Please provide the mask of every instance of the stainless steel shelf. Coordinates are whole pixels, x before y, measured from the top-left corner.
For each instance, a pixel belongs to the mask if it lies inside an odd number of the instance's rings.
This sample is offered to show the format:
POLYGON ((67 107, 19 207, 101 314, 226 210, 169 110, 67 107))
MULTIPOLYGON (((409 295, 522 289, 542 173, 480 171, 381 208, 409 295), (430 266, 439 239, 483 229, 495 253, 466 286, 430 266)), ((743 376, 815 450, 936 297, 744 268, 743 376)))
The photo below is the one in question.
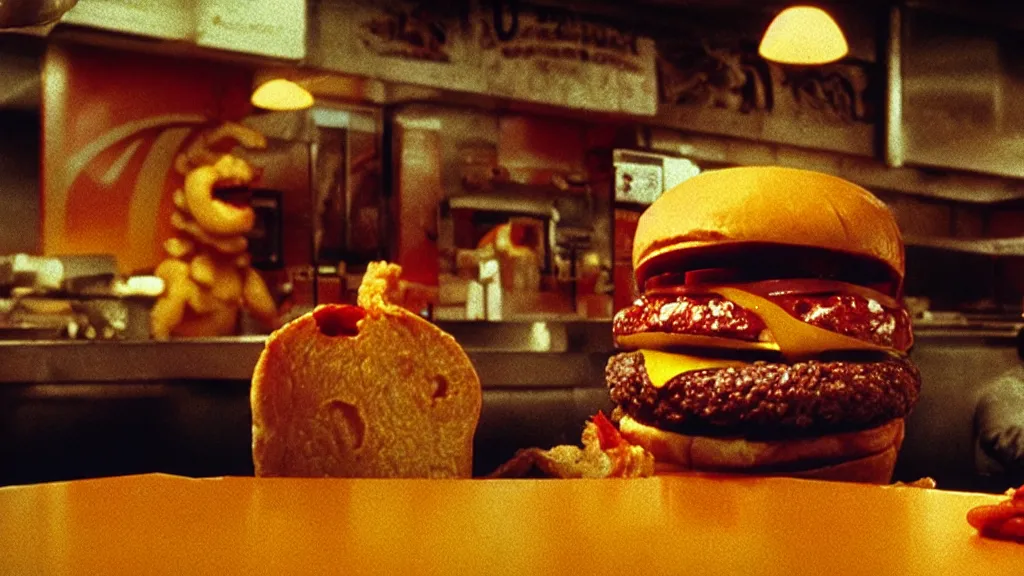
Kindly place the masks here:
POLYGON ((946 250, 992 256, 1024 256, 1024 237, 975 239, 931 237, 923 236, 908 235, 904 237, 904 241, 907 246, 913 246, 928 247, 946 250))
MULTIPOLYGON (((263 346, 263 338, 224 338, 214 339, 180 340, 171 342, 51 341, 0 341, 0 383, 134 383, 160 381, 249 381, 263 346)), ((603 372, 609 353, 597 351, 569 352, 491 351, 468 350, 467 354, 480 376, 482 385, 489 388, 570 387, 603 386, 603 372)))

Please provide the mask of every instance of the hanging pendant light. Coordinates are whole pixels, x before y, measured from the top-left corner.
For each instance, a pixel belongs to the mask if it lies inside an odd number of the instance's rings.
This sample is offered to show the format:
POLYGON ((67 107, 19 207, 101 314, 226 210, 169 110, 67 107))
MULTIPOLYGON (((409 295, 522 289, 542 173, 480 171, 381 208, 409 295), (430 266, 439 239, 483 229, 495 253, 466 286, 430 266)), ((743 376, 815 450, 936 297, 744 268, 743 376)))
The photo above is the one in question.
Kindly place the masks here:
POLYGON ((838 60, 848 53, 848 45, 841 29, 828 13, 819 8, 808 6, 792 6, 779 13, 767 28, 759 47, 759 54, 768 60, 786 64, 800 64, 804 65, 823 64, 838 60))
POLYGON ((258 86, 251 96, 251 101, 254 106, 272 111, 289 111, 306 109, 313 106, 314 98, 309 91, 297 83, 283 78, 275 78, 258 86))

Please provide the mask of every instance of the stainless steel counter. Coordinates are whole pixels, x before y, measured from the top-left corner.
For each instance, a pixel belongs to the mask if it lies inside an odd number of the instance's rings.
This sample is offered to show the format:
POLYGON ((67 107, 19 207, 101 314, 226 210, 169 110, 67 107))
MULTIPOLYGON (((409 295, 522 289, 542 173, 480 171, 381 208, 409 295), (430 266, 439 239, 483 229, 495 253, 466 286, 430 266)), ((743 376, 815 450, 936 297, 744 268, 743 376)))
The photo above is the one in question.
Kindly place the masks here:
MULTIPOLYGON (((249 381, 265 341, 264 336, 156 342, 0 341, 0 463, 0 485, 149 472, 163 472, 195 476, 252 475, 249 381)), ((474 444, 474 474, 487 474, 523 447, 578 443, 583 423, 598 410, 610 410, 610 399, 604 383, 604 367, 612 345, 608 323, 526 323, 516 324, 462 324, 443 327, 463 344, 483 383, 483 403, 474 444)))
MULTIPOLYGON (((185 339, 166 342, 138 341, 0 341, 0 383, 133 382, 180 380, 214 381, 221 380, 248 380, 264 345, 265 336, 185 339)), ((463 346, 477 370, 485 387, 602 387, 604 364, 614 350, 609 322, 550 322, 494 323, 479 322, 442 324, 463 346)), ((931 326, 915 329, 917 348, 964 346, 970 348, 985 347, 1012 348, 1018 326, 972 328, 931 326)))
MULTIPOLYGON (((0 383, 138 382, 191 380, 200 381, 233 381, 250 379, 256 362, 264 346, 265 336, 173 340, 166 342, 142 341, 0 341, 0 383)), ((478 372, 485 387, 602 387, 604 365, 612 348, 609 324, 593 322, 567 323, 533 322, 529 323, 460 323, 441 326, 462 344, 478 372)))

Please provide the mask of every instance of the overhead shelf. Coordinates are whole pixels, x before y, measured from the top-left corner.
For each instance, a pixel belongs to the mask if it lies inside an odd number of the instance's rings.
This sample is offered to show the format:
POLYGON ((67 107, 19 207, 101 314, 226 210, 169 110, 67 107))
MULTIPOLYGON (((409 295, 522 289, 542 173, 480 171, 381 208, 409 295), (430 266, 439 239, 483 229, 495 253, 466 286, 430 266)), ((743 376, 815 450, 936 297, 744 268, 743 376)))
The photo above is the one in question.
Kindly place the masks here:
POLYGON ((849 180, 874 191, 886 191, 927 198, 982 206, 1024 202, 1024 180, 936 167, 888 167, 875 158, 798 147, 781 143, 755 142, 737 137, 679 131, 681 127, 676 128, 651 126, 648 137, 650 150, 689 158, 701 165, 778 165, 826 172, 849 180))
POLYGON ((1024 237, 972 239, 934 237, 911 235, 905 235, 904 240, 905 245, 925 247, 990 256, 1024 256, 1024 237))

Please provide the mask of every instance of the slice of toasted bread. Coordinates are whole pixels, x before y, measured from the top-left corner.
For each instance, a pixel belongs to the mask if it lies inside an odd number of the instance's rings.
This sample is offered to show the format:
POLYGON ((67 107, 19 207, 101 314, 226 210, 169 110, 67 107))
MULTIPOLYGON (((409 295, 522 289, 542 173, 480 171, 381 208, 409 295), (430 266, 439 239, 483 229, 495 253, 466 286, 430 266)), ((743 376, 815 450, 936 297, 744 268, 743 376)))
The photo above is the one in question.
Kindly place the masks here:
POLYGON ((470 477, 472 469, 472 442, 481 407, 480 382, 466 354, 450 335, 392 302, 400 297, 399 268, 394 264, 373 263, 368 270, 359 292, 359 306, 325 305, 293 321, 270 336, 255 369, 250 396, 252 410, 253 458, 256 476, 347 477, 470 477))

